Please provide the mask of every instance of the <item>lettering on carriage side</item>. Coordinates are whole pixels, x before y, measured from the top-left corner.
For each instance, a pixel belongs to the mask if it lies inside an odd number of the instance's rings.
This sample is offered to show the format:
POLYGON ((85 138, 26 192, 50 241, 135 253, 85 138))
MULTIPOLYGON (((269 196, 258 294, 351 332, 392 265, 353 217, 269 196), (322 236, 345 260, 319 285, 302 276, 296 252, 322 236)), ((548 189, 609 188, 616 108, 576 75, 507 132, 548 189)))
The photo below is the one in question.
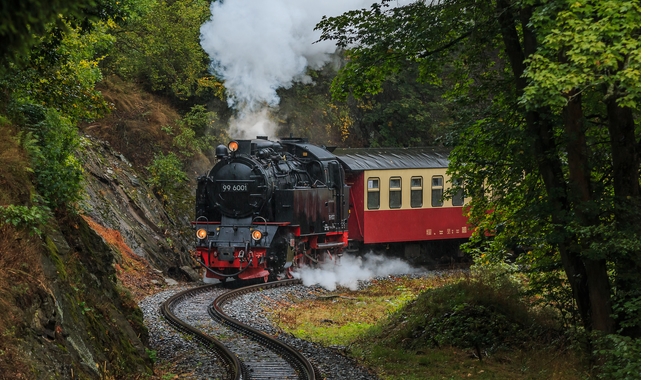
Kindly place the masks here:
POLYGON ((467 227, 465 226, 463 226, 461 230, 462 233, 467 233, 467 227))
POLYGON ((427 229, 426 231, 426 235, 428 236, 432 235, 432 229, 427 229))

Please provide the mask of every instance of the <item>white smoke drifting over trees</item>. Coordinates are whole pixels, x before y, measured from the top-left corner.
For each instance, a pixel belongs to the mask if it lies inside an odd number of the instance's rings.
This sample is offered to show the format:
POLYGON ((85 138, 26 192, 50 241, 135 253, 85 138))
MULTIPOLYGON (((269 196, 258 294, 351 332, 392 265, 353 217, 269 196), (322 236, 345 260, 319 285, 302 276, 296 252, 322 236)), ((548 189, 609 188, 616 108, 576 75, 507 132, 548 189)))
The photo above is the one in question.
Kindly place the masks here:
POLYGON ((306 73, 307 68, 318 69, 331 60, 336 48, 332 40, 316 43, 321 33, 313 29, 323 16, 338 16, 346 11, 368 7, 375 0, 225 0, 213 2, 211 6, 211 19, 201 26, 201 45, 211 59, 211 72, 224 82, 227 91, 228 105, 238 111, 238 117, 232 122, 230 133, 233 137, 252 138, 259 134, 272 136, 275 132, 274 123, 267 120, 268 112, 263 110, 279 105, 279 98, 276 92, 277 88, 289 88, 294 82, 311 83, 311 79, 306 73))

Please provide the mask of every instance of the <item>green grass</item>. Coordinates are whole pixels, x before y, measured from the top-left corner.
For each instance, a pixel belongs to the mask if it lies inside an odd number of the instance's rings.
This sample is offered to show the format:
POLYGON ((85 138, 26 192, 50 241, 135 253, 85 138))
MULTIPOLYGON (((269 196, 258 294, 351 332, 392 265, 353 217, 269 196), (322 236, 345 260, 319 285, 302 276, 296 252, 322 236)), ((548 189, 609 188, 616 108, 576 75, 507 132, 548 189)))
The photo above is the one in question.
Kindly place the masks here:
POLYGON ((271 317, 282 329, 300 338, 316 342, 326 346, 343 346, 347 354, 373 370, 383 379, 503 379, 583 379, 589 376, 580 354, 556 343, 564 339, 547 314, 528 307, 517 293, 515 287, 494 289, 482 282, 447 276, 418 279, 403 277, 374 282, 366 290, 354 291, 339 289, 332 293, 321 293, 303 300, 294 299, 272 310, 271 317), (498 343, 481 350, 483 360, 478 359, 477 352, 470 343, 475 337, 498 343), (460 316, 465 311, 479 310, 482 314, 460 316), (453 344, 446 344, 446 334, 453 335, 453 344), (495 331, 505 326, 504 336, 498 336, 495 331), (460 325, 463 320, 470 321, 471 325, 460 325), (513 334, 509 324, 518 326, 513 334))

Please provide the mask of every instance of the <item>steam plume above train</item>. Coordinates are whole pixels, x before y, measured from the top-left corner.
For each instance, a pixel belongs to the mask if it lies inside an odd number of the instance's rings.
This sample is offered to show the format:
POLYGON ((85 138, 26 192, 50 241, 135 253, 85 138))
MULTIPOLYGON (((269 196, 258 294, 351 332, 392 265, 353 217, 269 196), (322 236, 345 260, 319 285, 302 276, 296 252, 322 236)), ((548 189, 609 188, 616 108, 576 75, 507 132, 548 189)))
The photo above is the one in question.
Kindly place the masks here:
POLYGON ((348 10, 363 8, 371 4, 374 0, 330 0, 320 1, 298 0, 224 0, 211 3, 211 19, 201 27, 201 45, 211 59, 211 72, 223 81, 227 89, 228 105, 238 111, 238 117, 230 132, 231 136, 253 138, 255 134, 274 135, 274 123, 268 121, 268 108, 277 106, 280 100, 276 92, 278 88, 289 88, 294 82, 311 83, 311 79, 306 73, 307 68, 318 69, 333 59, 336 45, 331 41, 316 42, 320 36, 320 32, 313 29, 323 16, 336 16, 348 10), (252 130, 240 132, 239 128, 251 128, 257 126, 252 130))

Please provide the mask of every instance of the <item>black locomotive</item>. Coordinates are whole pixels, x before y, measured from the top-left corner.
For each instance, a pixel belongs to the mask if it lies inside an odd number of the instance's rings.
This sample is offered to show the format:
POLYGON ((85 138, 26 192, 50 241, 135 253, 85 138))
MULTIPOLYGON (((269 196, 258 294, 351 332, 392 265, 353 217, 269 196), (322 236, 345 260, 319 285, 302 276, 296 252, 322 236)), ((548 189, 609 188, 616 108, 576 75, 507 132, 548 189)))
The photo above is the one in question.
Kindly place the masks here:
POLYGON ((206 269, 206 277, 222 280, 237 278, 242 280, 262 278, 266 281, 291 276, 291 270, 298 266, 318 262, 341 254, 348 243, 348 198, 349 187, 345 185, 343 168, 336 156, 327 149, 310 144, 305 139, 287 138, 272 142, 263 136, 253 140, 238 140, 216 147, 216 163, 206 175, 199 177, 196 198, 196 217, 197 255, 200 262, 206 269))

